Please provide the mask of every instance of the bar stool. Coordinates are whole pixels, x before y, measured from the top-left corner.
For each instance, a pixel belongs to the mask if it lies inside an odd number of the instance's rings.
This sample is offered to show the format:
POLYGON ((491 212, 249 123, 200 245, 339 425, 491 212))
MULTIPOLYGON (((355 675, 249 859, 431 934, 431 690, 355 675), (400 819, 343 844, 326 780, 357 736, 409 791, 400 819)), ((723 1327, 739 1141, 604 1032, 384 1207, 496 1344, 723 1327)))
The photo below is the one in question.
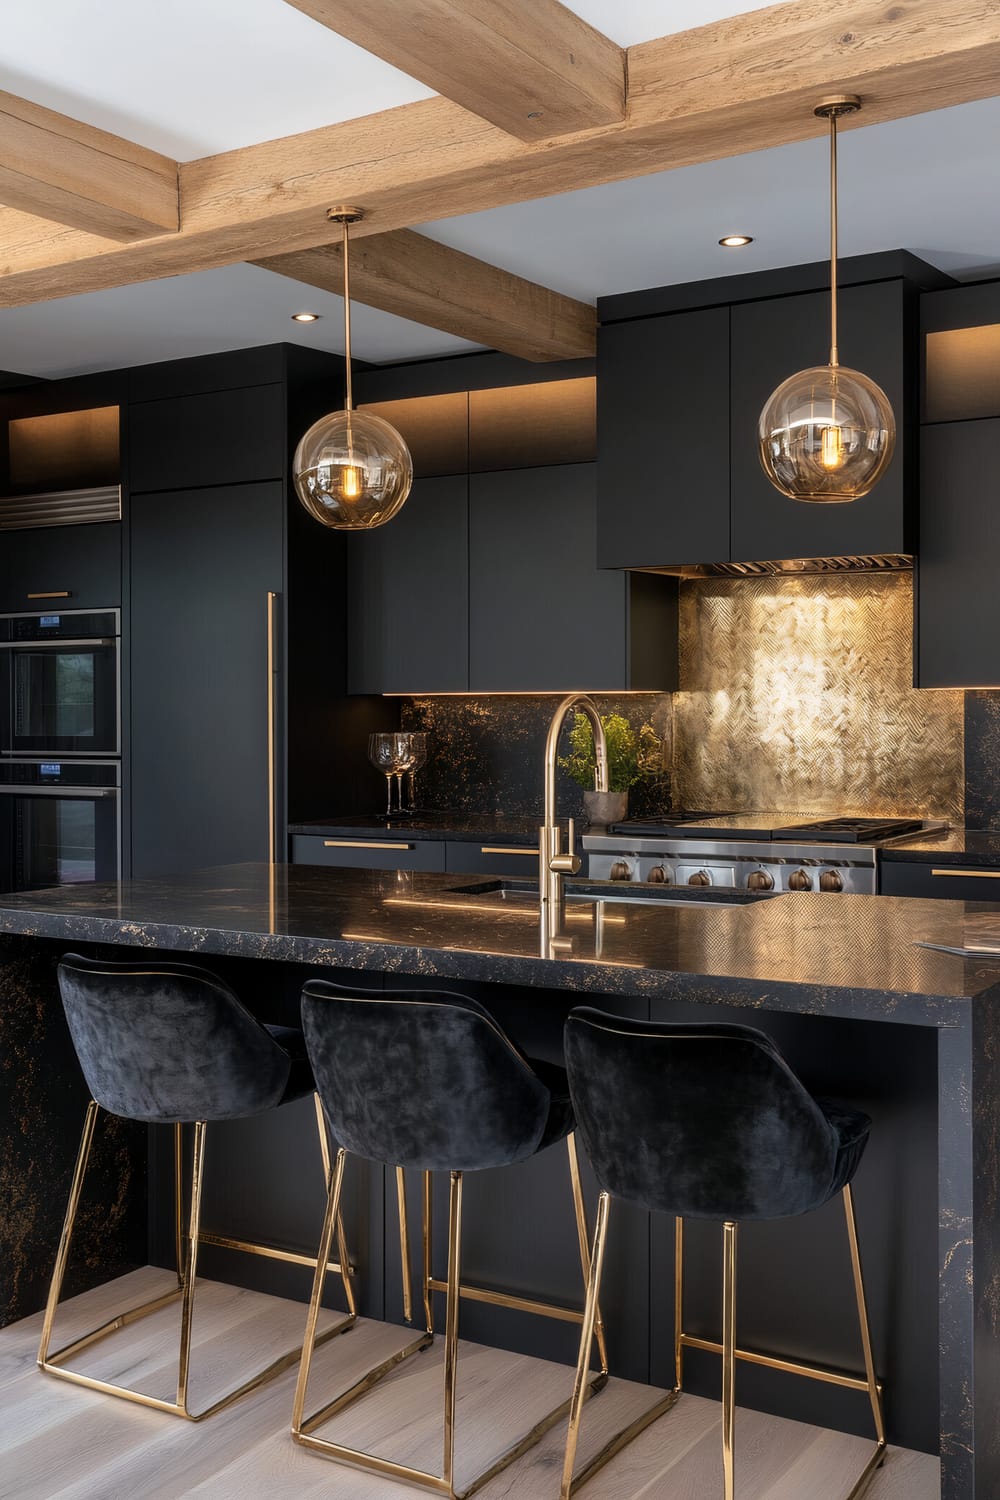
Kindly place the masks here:
MULTIPOLYGON (((44 1318, 38 1364, 48 1374, 194 1421, 202 1421, 290 1367, 300 1357, 301 1345, 287 1352, 198 1413, 187 1403, 198 1247, 207 1243, 314 1267, 315 1259, 272 1247, 207 1233, 199 1227, 207 1123, 256 1116, 315 1091, 301 1032, 294 1028, 264 1025, 254 1018, 220 978, 198 967, 158 961, 117 963, 66 954, 58 966, 59 985, 72 1040, 91 1093, 44 1318), (177 1234, 177 1287, 111 1319, 51 1354, 49 1348, 99 1109, 130 1120, 174 1125, 177 1234), (64 1367, 64 1361, 109 1334, 181 1298, 180 1347, 175 1401, 162 1399, 64 1367), (193 1124, 192 1186, 186 1236, 181 1231, 183 1125, 193 1124)), ((340 1216, 336 1225, 340 1260, 328 1267, 342 1277, 348 1315, 322 1335, 323 1342, 355 1325, 356 1305, 340 1216)), ((330 1155, 324 1116, 317 1096, 316 1114, 327 1184, 330 1179, 330 1155)))
POLYGON ((868 1139, 871 1121, 864 1113, 809 1095, 767 1034, 750 1027, 723 1023, 663 1024, 634 1021, 582 1006, 571 1012, 565 1027, 566 1062, 574 1109, 601 1190, 577 1373, 567 1437, 561 1496, 565 1500, 600 1467, 600 1459, 573 1476, 593 1322, 600 1285, 612 1195, 675 1216, 675 1393, 682 1391, 683 1349, 693 1347, 722 1354, 724 1500, 735 1500, 735 1361, 739 1359, 868 1393, 877 1444, 847 1500, 859 1500, 886 1454, 881 1386, 876 1377, 861 1266, 851 1184, 868 1139), (864 1379, 738 1348, 735 1330, 736 1254, 739 1222, 790 1217, 815 1210, 842 1194, 865 1369, 864 1379), (683 1330, 683 1218, 723 1220, 722 1343, 690 1337, 683 1330))
MULTIPOLYGON (((589 1274, 588 1238, 573 1132, 573 1119, 564 1070, 523 1057, 486 1009, 469 997, 438 991, 359 991, 315 979, 305 985, 302 1004, 303 1029, 317 1087, 335 1137, 339 1142, 320 1246, 293 1411, 292 1432, 297 1442, 336 1459, 463 1500, 530 1448, 570 1410, 566 1400, 459 1493, 453 1481, 459 1304, 466 1297, 581 1324, 583 1313, 463 1283, 460 1272, 463 1174, 512 1165, 566 1139, 584 1284, 589 1274), (306 1419, 304 1411, 320 1301, 348 1152, 396 1168, 398 1177, 406 1167, 423 1172, 423 1295, 425 1331, 306 1419), (433 1292, 446 1291, 443 1472, 439 1476, 316 1436, 316 1429, 372 1387, 403 1360, 428 1347, 434 1338, 433 1292), (450 1173, 448 1272, 446 1282, 433 1279, 430 1262, 433 1171, 450 1173)), ((598 1340, 600 1370, 582 1383, 586 1395, 602 1389, 607 1380, 607 1359, 599 1310, 595 1301, 589 1327, 598 1340)), ((405 1217, 399 1226, 404 1266, 409 1260, 405 1217)))

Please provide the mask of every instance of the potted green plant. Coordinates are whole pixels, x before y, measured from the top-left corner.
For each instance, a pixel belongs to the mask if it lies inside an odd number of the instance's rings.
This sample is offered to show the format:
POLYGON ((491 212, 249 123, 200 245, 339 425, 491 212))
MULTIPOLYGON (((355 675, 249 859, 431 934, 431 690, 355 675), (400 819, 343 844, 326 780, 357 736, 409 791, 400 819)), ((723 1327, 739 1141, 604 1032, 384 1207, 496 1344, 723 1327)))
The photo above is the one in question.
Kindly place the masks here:
POLYGON ((586 715, 577 712, 569 736, 569 754, 559 758, 558 764, 582 787, 586 815, 591 824, 605 825, 623 819, 627 812, 629 789, 648 774, 660 749, 660 741, 651 724, 645 723, 637 731, 622 715, 615 713, 601 716, 607 746, 609 785, 607 793, 594 790, 596 762, 592 727, 586 715))

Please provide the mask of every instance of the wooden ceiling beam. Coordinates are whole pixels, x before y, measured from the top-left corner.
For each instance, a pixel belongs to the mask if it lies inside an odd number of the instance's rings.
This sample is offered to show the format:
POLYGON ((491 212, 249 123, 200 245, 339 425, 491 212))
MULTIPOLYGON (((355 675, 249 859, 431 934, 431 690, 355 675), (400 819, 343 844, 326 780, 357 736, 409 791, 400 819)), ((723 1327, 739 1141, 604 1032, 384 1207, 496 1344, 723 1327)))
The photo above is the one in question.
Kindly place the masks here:
POLYGON ((777 146, 825 133, 826 126, 811 113, 825 91, 856 91, 864 97, 863 126, 994 95, 1000 91, 1000 0, 894 0, 795 0, 629 50, 630 99, 626 121, 537 144, 525 144, 440 97, 299 135, 184 164, 180 169, 182 226, 177 234, 121 246, 10 211, 0 214, 0 306, 13 306, 305 249, 331 241, 326 210, 335 203, 356 202, 366 211, 358 237, 777 146))
MULTIPOLYGON (((399 230, 352 242, 350 273, 352 300, 533 362, 594 356, 596 345, 596 315, 594 307, 550 290, 409 230, 399 230)), ((257 265, 320 289, 341 294, 343 285, 343 261, 340 246, 327 246, 255 261, 257 265)))
POLYGON ((179 229, 178 164, 155 152, 11 94, 0 92, 0 203, 94 235, 118 241, 132 241, 179 229))
POLYGON ((625 55, 622 49, 556 0, 421 0, 419 6, 408 0, 286 0, 290 5, 482 118, 523 141, 537 141, 622 120, 625 107, 625 55))

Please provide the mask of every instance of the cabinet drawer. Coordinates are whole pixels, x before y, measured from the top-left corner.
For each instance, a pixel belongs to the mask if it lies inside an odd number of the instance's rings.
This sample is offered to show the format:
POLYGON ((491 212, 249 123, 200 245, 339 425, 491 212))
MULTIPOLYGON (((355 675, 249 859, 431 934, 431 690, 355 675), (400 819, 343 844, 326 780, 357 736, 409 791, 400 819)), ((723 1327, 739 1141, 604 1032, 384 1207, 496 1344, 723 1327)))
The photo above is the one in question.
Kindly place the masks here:
POLYGON ((409 840, 404 837, 357 839, 294 835, 292 839, 292 863, 375 869, 403 869, 421 871, 445 871, 445 845, 443 841, 409 840))
POLYGON ((881 867, 880 890, 882 895, 890 895, 977 901, 1000 902, 1000 869, 992 870, 972 866, 926 863, 904 863, 886 862, 881 867))
POLYGON ((122 592, 121 523, 109 522, 89 525, 44 527, 5 532, 0 547, 0 612, 27 612, 54 609, 101 609, 121 605, 122 592))
POLYGON ((488 840, 481 841, 449 841, 446 846, 446 867, 449 872, 523 877, 537 880, 538 870, 538 847, 525 845, 507 845, 488 840))

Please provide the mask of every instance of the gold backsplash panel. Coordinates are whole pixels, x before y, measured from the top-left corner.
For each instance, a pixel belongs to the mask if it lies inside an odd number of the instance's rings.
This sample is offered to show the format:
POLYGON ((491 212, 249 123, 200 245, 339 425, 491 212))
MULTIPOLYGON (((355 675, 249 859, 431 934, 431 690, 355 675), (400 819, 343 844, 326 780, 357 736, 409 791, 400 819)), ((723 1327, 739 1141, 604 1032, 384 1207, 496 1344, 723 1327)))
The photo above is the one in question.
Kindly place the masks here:
POLYGON ((964 693, 959 690, 915 690, 912 686, 913 577, 857 575, 740 580, 722 579, 682 582, 680 609, 680 692, 674 696, 674 806, 744 811, 791 810, 812 814, 916 815, 964 820, 964 693))

